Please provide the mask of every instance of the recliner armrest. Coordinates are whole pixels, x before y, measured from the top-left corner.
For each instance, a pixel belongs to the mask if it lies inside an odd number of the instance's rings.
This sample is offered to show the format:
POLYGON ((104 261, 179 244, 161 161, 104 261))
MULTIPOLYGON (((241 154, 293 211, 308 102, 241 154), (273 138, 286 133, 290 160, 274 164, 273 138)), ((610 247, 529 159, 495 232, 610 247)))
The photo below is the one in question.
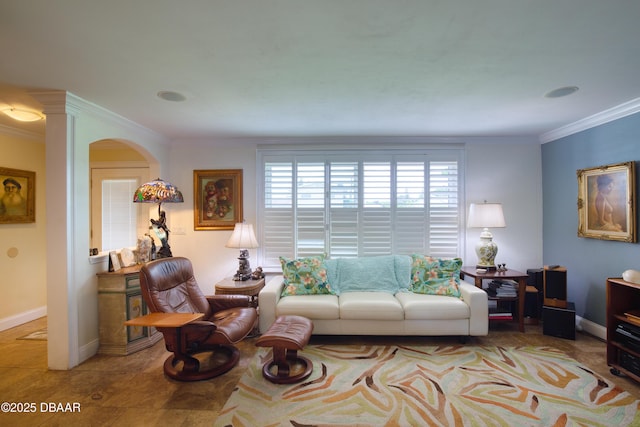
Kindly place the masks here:
POLYGON ((226 309, 240 307, 251 307, 251 297, 244 295, 211 295, 206 297, 214 312, 226 309))

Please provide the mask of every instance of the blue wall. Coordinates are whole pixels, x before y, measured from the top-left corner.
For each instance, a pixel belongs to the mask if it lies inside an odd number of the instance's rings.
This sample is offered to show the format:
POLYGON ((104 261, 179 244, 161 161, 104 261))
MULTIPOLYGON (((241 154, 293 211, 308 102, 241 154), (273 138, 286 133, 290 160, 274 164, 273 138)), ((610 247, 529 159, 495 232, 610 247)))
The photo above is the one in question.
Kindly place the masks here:
MULTIPOLYGON (((542 145, 543 217, 543 258, 545 265, 557 264, 567 266, 568 292, 569 300, 575 302, 577 315, 603 326, 606 322, 606 277, 620 277, 623 271, 629 269, 640 269, 640 243, 629 243, 577 237, 578 218, 577 209, 578 188, 576 170, 616 163, 634 161, 640 160, 640 113, 629 116, 542 145)), ((638 180, 640 171, 636 171, 636 195, 640 190, 638 180)), ((636 209, 636 225, 638 216, 636 209)))

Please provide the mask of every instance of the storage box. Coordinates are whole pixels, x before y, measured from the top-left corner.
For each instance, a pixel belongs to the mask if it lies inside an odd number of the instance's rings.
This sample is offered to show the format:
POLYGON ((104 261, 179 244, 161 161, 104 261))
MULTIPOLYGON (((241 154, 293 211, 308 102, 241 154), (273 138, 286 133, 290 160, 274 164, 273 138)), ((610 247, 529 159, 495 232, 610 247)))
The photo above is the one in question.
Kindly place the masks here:
POLYGON ((575 304, 569 301, 566 308, 553 307, 549 306, 543 306, 542 312, 543 328, 543 334, 568 339, 575 340, 575 304))

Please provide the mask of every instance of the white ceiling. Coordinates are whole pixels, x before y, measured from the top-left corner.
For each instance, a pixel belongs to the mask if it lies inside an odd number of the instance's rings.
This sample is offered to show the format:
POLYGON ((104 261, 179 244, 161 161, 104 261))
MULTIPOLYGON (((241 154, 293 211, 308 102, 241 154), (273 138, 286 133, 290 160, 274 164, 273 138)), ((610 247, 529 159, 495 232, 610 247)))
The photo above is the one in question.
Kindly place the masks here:
MULTIPOLYGON (((640 97, 640 0, 355 0, 120 0, 98 1, 74 0, 1 0, 0 9, 0 103, 42 108, 27 92, 34 90, 65 90, 173 139, 189 138, 374 135, 389 136, 537 136, 640 97), (550 99, 543 96, 547 91, 571 84, 581 89, 570 97, 550 99), (164 90, 181 92, 187 99, 183 102, 164 102, 155 95, 164 90)), ((25 126, 29 131, 44 132, 43 122, 25 126)), ((3 115, 0 125, 16 126, 3 115)))

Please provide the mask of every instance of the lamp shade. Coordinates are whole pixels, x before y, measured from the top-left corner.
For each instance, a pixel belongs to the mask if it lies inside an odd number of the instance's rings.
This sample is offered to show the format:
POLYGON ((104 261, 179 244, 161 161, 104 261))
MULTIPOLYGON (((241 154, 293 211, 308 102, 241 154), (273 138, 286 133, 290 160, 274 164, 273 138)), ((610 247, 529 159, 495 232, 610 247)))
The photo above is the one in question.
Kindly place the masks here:
POLYGON ((181 203, 184 201, 182 193, 172 184, 157 178, 157 179, 143 184, 134 192, 133 202, 140 203, 181 203))
POLYGON ((260 247, 255 236, 253 226, 252 224, 242 223, 236 223, 232 234, 225 246, 229 248, 246 249, 250 249, 260 247))
POLYGON ((480 204, 472 203, 469 208, 468 223, 468 227, 473 228, 499 228, 506 227, 502 206, 500 203, 482 203, 480 204))

